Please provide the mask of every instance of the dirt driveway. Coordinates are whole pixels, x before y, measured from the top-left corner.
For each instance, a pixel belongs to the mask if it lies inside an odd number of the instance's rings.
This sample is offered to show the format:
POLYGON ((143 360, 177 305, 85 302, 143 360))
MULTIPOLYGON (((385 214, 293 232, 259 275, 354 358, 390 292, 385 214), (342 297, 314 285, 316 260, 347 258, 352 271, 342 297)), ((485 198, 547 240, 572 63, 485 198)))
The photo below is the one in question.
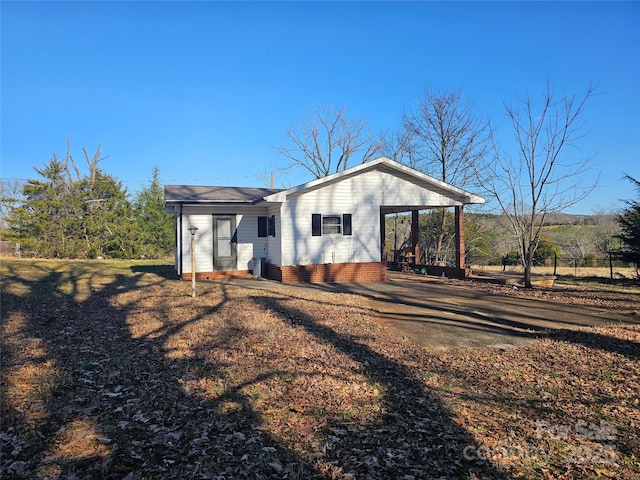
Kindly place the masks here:
POLYGON ((544 335, 550 330, 620 323, 637 323, 636 319, 609 312, 528 298, 500 296, 435 277, 412 275, 390 272, 389 281, 385 283, 319 284, 307 285, 299 287, 363 295, 370 300, 372 310, 377 312, 377 320, 391 330, 429 348, 443 348, 461 346, 491 346, 505 348, 524 345, 544 335))

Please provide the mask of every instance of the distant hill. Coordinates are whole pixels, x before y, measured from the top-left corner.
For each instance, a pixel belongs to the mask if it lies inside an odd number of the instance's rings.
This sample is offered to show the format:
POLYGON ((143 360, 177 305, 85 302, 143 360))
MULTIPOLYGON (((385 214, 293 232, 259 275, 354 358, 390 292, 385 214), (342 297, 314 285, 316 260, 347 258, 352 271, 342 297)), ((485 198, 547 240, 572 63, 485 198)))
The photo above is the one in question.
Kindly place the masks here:
MULTIPOLYGON (((557 213, 547 214, 545 221, 545 225, 597 225, 603 223, 603 220, 610 221, 615 219, 615 215, 605 214, 591 215, 573 214, 557 213)), ((465 217, 470 218, 482 219, 489 222, 494 221, 500 223, 504 220, 503 215, 495 214, 467 213, 465 217)))

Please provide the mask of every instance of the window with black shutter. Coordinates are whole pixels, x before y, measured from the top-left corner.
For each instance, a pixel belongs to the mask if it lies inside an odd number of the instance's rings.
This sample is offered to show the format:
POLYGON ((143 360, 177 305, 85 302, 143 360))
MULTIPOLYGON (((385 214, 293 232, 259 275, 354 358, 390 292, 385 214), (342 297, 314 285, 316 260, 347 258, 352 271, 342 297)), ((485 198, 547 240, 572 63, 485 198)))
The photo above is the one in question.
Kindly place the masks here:
POLYGON ((342 230, 343 235, 352 235, 352 215, 350 214, 343 214, 342 219, 342 224, 343 229, 342 230))
POLYGON ((334 215, 330 215, 312 214, 312 236, 318 236, 332 234, 352 235, 352 214, 334 215))
POLYGON ((267 237, 268 235, 268 224, 267 217, 261 216, 259 217, 258 218, 258 237, 267 237))
POLYGON ((322 218, 321 214, 312 214, 312 236, 321 236, 322 234, 322 218))
POLYGON ((271 236, 275 237, 276 236, 275 229, 275 215, 272 215, 268 220, 268 235, 271 236))

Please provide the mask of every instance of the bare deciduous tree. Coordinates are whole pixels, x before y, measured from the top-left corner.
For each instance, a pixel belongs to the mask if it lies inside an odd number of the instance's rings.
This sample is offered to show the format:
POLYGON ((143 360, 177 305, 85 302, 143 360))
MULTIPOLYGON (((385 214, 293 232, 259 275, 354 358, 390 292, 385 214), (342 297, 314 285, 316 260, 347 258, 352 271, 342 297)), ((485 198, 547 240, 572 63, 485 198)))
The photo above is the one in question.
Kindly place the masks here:
POLYGON ((594 212, 595 226, 595 231, 598 253, 602 255, 609 255, 616 250, 618 242, 616 236, 619 232, 619 226, 616 220, 616 214, 615 210, 611 209, 609 211, 601 210, 594 212))
POLYGON ((372 158, 380 150, 380 142, 374 141, 365 121, 349 119, 344 108, 328 107, 317 107, 297 126, 292 127, 287 130, 286 135, 289 140, 289 144, 274 147, 288 160, 286 171, 301 168, 308 171, 317 179, 348 168, 350 161, 358 154, 363 163, 372 158))
MULTIPOLYGON (((401 134, 394 138, 387 146, 400 161, 407 161, 409 166, 460 188, 471 189, 478 186, 477 174, 483 170, 477 166, 484 161, 489 150, 489 126, 487 121, 475 114, 471 103, 463 99, 461 90, 453 92, 443 92, 427 91, 411 112, 403 116, 403 129, 401 134)), ((435 238, 435 262, 441 262, 446 229, 447 216, 442 209, 439 224, 434 232, 435 238)))
MULTIPOLYGON (((70 152, 70 136, 67 139, 67 148, 65 160, 62 164, 66 177, 68 186, 71 186, 75 182, 81 180, 82 176, 79 168, 70 152), (71 166, 75 173, 75 180, 71 174, 70 167, 71 166)), ((96 151, 91 159, 85 147, 83 147, 83 151, 89 170, 89 184, 90 188, 93 188, 95 181, 99 162, 110 157, 101 157, 102 150, 99 143, 96 151)), ((58 161, 55 152, 53 155, 53 160, 58 161)))
POLYGON ((418 155, 419 149, 416 143, 416 139, 412 132, 402 129, 394 132, 386 132, 382 137, 381 154, 386 157, 403 164, 414 167, 417 163, 416 155, 418 155))
POLYGON ((575 158, 568 151, 583 135, 581 117, 586 103, 595 93, 596 85, 590 85, 583 97, 563 94, 557 99, 552 85, 547 81, 547 87, 539 100, 527 93, 514 104, 505 103, 505 111, 514 129, 516 155, 512 156, 502 151, 494 141, 494 159, 488 166, 488 175, 484 177, 486 190, 497 202, 506 218, 511 232, 518 241, 518 246, 524 269, 524 286, 531 289, 531 272, 535 251, 540 241, 540 236, 547 214, 563 211, 588 196, 596 184, 583 185, 583 175, 592 165, 592 158, 588 155, 575 158))
POLYGON ((413 162, 410 166, 441 180, 462 188, 469 188, 476 184, 476 171, 475 166, 484 160, 488 150, 488 123, 474 113, 472 104, 462 98, 462 90, 452 92, 441 92, 427 91, 417 104, 415 109, 403 117, 403 127, 410 140, 404 140, 414 151, 411 157, 413 162))
POLYGON ((7 221, 9 214, 16 205, 18 205, 22 197, 22 192, 24 185, 24 181, 16 178, 0 178, 0 232, 5 230, 8 226, 7 221))

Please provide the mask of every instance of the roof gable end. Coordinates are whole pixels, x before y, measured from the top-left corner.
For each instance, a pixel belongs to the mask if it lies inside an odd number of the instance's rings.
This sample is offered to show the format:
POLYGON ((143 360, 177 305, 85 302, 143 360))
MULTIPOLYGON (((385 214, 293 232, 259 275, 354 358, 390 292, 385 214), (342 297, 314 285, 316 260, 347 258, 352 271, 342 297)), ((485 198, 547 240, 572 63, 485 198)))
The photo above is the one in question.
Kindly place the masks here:
POLYGON ((362 173, 371 170, 385 171, 394 175, 406 178, 407 180, 424 185, 427 187, 461 199, 461 202, 465 204, 480 204, 486 202, 483 198, 463 190, 385 157, 379 158, 322 178, 311 181, 301 185, 266 196, 264 199, 269 202, 285 202, 288 196, 302 193, 328 185, 362 173))

